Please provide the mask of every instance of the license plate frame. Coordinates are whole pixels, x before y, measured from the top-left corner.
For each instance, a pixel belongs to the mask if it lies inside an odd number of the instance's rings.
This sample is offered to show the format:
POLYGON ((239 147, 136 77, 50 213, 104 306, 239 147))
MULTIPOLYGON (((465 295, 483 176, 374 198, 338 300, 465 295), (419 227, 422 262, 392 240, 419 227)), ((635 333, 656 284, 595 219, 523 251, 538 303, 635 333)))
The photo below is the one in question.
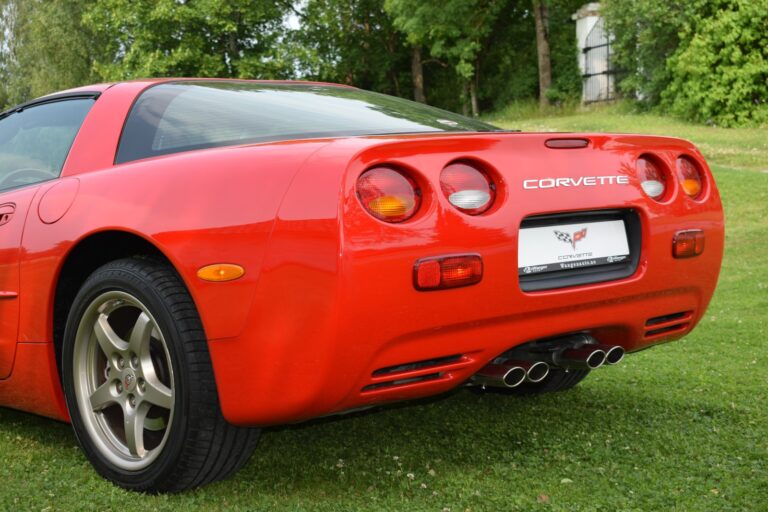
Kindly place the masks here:
MULTIPOLYGON (((597 222, 622 220, 624 224, 630 256, 622 261, 610 261, 604 260, 604 264, 584 266, 547 272, 521 272, 525 267, 518 266, 519 285, 522 292, 532 292, 569 287, 622 279, 631 276, 637 271, 641 254, 642 234, 640 217, 634 209, 612 209, 606 210, 583 211, 543 214, 524 217, 519 227, 520 231, 534 227, 544 227, 565 226, 573 224, 588 224, 597 222)), ((582 246, 584 242, 578 241, 577 247, 582 246)), ((560 242, 565 248, 567 242, 560 242)), ((516 265, 520 262, 518 254, 516 265)))

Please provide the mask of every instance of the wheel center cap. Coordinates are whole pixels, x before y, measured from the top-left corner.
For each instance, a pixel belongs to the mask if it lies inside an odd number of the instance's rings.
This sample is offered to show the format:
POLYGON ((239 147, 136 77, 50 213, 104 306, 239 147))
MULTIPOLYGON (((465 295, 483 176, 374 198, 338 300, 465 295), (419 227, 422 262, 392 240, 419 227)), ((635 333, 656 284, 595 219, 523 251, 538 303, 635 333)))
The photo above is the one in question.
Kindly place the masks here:
POLYGON ((137 380, 133 372, 129 372, 124 375, 123 380, 123 385, 125 390, 130 391, 134 389, 137 380))

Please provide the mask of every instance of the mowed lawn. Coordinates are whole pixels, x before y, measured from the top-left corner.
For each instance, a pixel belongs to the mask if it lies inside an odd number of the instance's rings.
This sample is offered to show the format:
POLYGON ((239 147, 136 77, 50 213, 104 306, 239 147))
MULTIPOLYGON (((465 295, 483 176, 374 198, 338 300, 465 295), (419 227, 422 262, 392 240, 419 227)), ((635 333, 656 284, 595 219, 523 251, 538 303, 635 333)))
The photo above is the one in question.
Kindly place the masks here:
POLYGON ((497 124, 530 130, 646 132, 681 136, 695 141, 710 160, 725 204, 727 219, 727 248, 718 291, 701 325, 684 340, 627 357, 622 365, 596 372, 571 392, 522 399, 462 390, 434 400, 266 431, 254 458, 234 479, 181 495, 151 496, 127 493, 100 479, 82 456, 68 425, 0 408, 0 510, 447 510, 454 511, 539 510, 663 511, 768 510, 768 244, 768 130, 726 130, 690 125, 649 115, 628 115, 615 108, 589 113, 528 119, 493 119, 497 124))

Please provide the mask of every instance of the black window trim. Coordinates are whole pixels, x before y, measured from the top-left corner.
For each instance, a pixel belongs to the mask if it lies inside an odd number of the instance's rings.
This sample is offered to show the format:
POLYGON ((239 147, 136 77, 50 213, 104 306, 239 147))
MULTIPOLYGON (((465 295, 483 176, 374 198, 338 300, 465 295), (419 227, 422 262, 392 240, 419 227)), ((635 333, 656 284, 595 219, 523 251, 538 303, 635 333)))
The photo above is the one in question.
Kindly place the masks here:
POLYGON ((72 92, 57 93, 45 96, 26 102, 6 110, 0 113, 0 120, 1 120, 15 113, 19 113, 29 108, 55 102, 79 99, 93 99, 94 101, 98 99, 102 93, 101 91, 76 91, 72 92))

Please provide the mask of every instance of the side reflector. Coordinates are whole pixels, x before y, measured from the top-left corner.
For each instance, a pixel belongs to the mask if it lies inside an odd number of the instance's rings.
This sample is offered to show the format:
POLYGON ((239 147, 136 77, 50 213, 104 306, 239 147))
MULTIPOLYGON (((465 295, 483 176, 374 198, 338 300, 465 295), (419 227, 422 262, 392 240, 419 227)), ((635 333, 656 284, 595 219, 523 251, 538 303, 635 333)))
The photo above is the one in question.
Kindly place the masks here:
POLYGON ((222 282, 234 280, 242 277, 245 273, 245 269, 239 265, 231 264, 213 264, 200 268, 197 272, 197 276, 202 280, 214 282, 222 282))
POLYGON ((689 230, 685 231, 680 231, 676 233, 673 239, 673 254, 675 258, 687 258, 697 256, 703 253, 705 242, 704 232, 701 230, 689 230))
POLYGON ((483 272, 483 265, 481 256, 476 254, 468 254, 466 255, 455 255, 421 259, 416 262, 414 268, 414 285, 417 290, 424 291, 452 288, 472 285, 481 281, 483 272))

